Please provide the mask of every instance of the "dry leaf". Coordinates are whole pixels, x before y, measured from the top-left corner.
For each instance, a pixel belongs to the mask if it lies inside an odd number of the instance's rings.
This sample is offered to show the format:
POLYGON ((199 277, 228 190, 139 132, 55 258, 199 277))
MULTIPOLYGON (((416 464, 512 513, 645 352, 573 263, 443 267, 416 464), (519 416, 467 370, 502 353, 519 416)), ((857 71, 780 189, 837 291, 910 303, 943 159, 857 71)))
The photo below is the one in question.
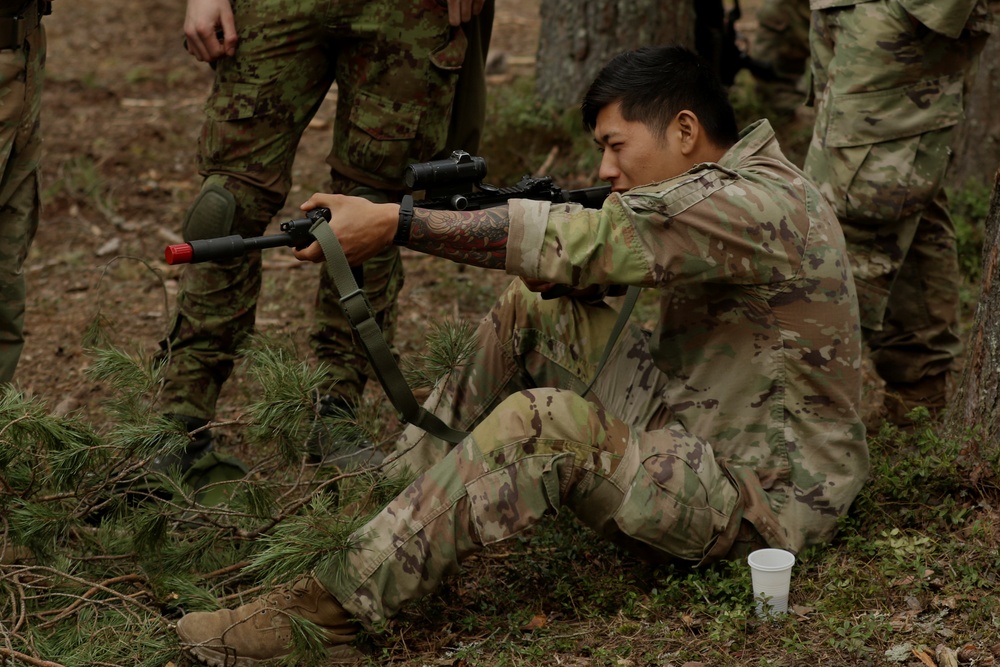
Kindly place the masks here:
POLYGON ((936 651, 936 656, 940 667, 958 667, 958 660, 957 653, 953 650, 942 644, 937 646, 936 651))
POLYGON ((932 658, 926 653, 922 650, 918 649, 912 649, 913 654, 922 662, 929 667, 938 667, 932 658))
POLYGON ((522 626, 521 631, 526 632, 531 632, 545 627, 547 623, 547 617, 543 614, 535 614, 532 618, 526 625, 522 626))

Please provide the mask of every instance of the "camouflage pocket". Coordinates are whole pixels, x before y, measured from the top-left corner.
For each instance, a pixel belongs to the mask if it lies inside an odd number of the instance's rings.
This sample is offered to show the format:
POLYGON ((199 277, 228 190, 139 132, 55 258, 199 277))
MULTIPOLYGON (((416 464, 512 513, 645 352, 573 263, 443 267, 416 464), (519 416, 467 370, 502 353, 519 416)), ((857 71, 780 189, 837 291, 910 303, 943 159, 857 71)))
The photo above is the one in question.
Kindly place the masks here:
POLYGON ((247 83, 218 83, 205 107, 205 112, 208 118, 218 121, 229 121, 250 118, 255 114, 260 87, 259 85, 247 83))
POLYGON ((922 209, 938 189, 948 164, 951 130, 962 118, 962 81, 960 76, 949 76, 933 81, 882 91, 837 96, 829 99, 825 140, 829 153, 826 171, 813 173, 839 216, 850 220, 895 221, 922 209))
POLYGON ((739 500, 739 493, 719 467, 711 455, 700 457, 698 470, 694 469, 684 457, 662 454, 646 457, 638 468, 614 520, 625 534, 680 559, 695 561, 701 560, 717 535, 724 531, 739 500))
POLYGON ((249 156, 253 154, 262 140, 273 131, 269 128, 262 128, 252 120, 256 117, 261 88, 258 84, 238 83, 217 83, 205 106, 206 121, 201 139, 201 150, 202 168, 210 171, 224 164, 234 171, 242 171, 249 156))
POLYGON ((417 137, 423 110, 417 105, 381 97, 366 91, 359 91, 350 112, 347 146, 347 163, 383 181, 396 182, 401 180, 403 170, 407 164, 413 160, 413 144, 417 137))

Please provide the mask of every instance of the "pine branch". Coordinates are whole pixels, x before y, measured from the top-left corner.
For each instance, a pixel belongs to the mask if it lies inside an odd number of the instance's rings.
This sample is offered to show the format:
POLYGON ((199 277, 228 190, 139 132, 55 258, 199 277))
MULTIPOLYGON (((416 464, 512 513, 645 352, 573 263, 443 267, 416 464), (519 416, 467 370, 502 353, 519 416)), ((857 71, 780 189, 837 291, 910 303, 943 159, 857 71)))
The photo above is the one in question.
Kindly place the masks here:
POLYGON ((13 649, 0 646, 0 655, 5 656, 22 661, 30 665, 37 667, 66 667, 59 663, 38 659, 20 652, 13 649))
POLYGON ((159 391, 161 367, 144 355, 115 348, 92 349, 91 377, 113 389, 105 408, 113 426, 100 433, 73 417, 53 417, 42 402, 5 390, 0 397, 0 512, 4 522, 3 542, 32 546, 39 566, 4 566, 0 573, 0 613, 12 623, 5 629, 9 659, 39 664, 43 654, 66 664, 163 664, 163 655, 176 652, 176 639, 163 617, 180 609, 212 608, 220 601, 255 590, 261 581, 287 580, 350 545, 351 534, 363 521, 360 509, 378 509, 389 494, 379 474, 367 469, 341 474, 306 463, 306 441, 321 425, 342 433, 376 435, 380 429, 378 406, 366 403, 350 415, 319 416, 316 398, 329 370, 298 362, 287 348, 271 346, 261 338, 241 368, 261 387, 260 399, 224 426, 244 427, 254 453, 250 474, 238 481, 213 482, 197 491, 181 471, 151 474, 147 465, 154 456, 182 450, 192 439, 182 427, 150 410, 150 396, 159 391), (199 505, 199 493, 224 488, 229 499, 225 505, 199 505), (345 517, 340 505, 356 503, 353 514, 345 517), (139 592, 121 590, 136 583, 144 584, 139 592))
MULTIPOLYGON (((106 592, 110 590, 110 586, 121 583, 138 582, 144 581, 143 577, 139 575, 126 575, 118 577, 110 578, 90 588, 74 602, 66 608, 57 612, 53 618, 39 626, 41 628, 50 628, 56 625, 60 621, 68 617, 81 607, 91 598, 99 592, 106 592)), ((38 616, 45 616, 44 612, 38 616)), ((124 596, 130 598, 135 596, 124 596)), ((149 595, 144 592, 143 595, 149 595)))
POLYGON ((449 373, 467 364, 475 353, 476 347, 475 327, 466 320, 436 322, 428 336, 427 353, 413 355, 405 360, 403 371, 408 383, 415 388, 427 388, 432 387, 449 373))

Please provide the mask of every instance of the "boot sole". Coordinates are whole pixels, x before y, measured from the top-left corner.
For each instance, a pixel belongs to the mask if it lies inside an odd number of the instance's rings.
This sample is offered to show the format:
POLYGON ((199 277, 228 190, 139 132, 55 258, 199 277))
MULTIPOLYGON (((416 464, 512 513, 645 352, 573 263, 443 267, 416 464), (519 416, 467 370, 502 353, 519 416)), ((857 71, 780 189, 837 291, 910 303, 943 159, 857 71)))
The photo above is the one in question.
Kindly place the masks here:
MULTIPOLYGON (((183 647, 201 662, 212 667, 255 667, 279 660, 284 656, 265 659, 256 659, 243 656, 237 656, 208 646, 192 645, 187 645, 183 647)), ((353 665, 360 664, 364 659, 364 654, 349 645, 338 645, 327 649, 323 665, 353 665)))

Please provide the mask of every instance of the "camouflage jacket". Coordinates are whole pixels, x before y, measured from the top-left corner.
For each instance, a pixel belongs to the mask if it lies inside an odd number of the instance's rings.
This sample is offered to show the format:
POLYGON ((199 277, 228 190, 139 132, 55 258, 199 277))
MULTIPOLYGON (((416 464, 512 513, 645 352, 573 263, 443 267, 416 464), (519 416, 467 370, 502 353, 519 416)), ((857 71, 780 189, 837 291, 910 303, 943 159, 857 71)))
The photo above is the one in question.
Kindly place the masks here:
MULTIPOLYGON (((959 38, 964 29, 980 32, 992 32, 993 26, 991 12, 986 0, 897 0, 899 4, 911 15, 932 30, 953 39, 959 38)), ((810 0, 810 10, 816 10, 851 6, 874 0, 810 0)))
POLYGON ((661 295, 659 319, 650 347, 658 365, 669 377, 663 399, 682 428, 711 444, 716 456, 741 488, 744 515, 772 545, 798 550, 805 544, 827 542, 835 531, 836 518, 846 512, 868 474, 868 454, 864 427, 859 417, 861 338, 856 294, 839 222, 814 185, 783 156, 767 120, 751 125, 718 163, 699 164, 679 177, 610 196, 600 211, 574 205, 522 200, 511 201, 507 270, 514 275, 579 286, 625 284, 657 289, 661 295))

